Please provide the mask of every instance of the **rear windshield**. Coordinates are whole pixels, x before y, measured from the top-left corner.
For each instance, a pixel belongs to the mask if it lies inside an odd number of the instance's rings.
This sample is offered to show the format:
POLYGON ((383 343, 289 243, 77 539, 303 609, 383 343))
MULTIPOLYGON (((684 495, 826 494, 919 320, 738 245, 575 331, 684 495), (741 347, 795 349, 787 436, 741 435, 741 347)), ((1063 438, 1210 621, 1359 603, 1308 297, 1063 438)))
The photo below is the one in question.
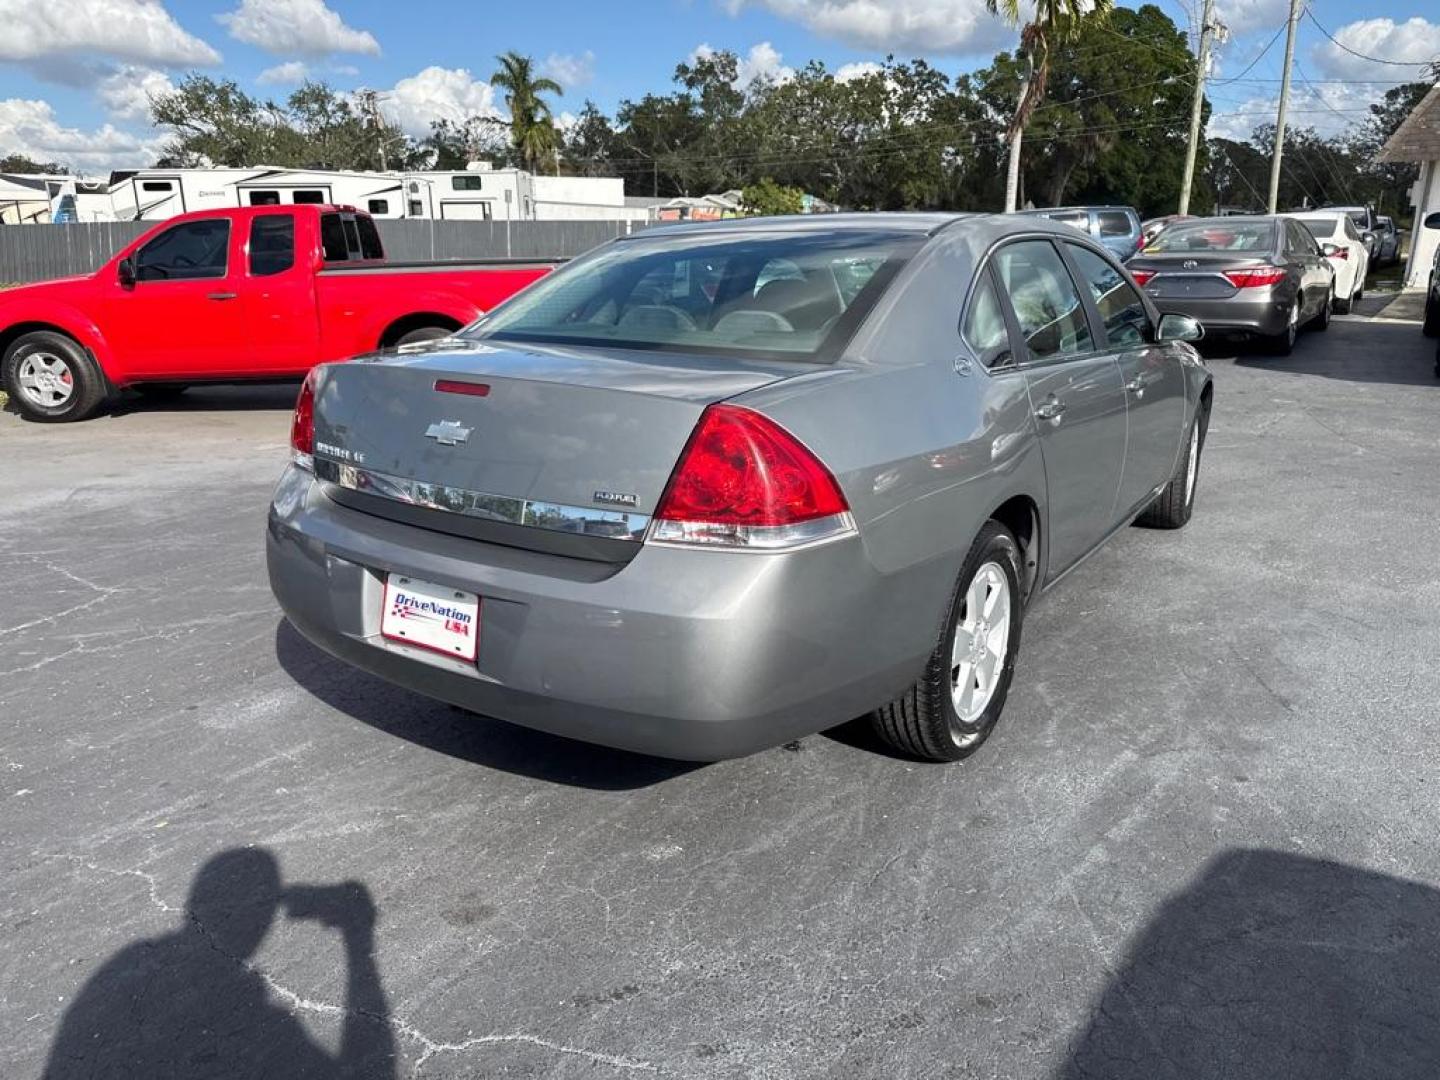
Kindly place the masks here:
POLYGON ((1097 214, 1101 237, 1123 237, 1132 235, 1135 230, 1134 224, 1130 215, 1123 211, 1101 211, 1097 214))
POLYGON ((477 324, 468 334, 477 338, 823 361, 833 360, 893 276, 924 241, 923 234, 877 230, 837 230, 821 233, 717 233, 624 240, 610 245, 551 274, 477 324))
POLYGON ((1337 219, 1300 219, 1300 223, 1317 239, 1331 239, 1335 234, 1338 223, 1337 219))
POLYGON ((1182 222, 1172 225, 1153 238, 1145 249, 1145 253, 1167 253, 1201 251, 1263 251, 1272 249, 1275 242, 1274 222, 1221 221, 1206 222, 1182 222))
POLYGON ((1352 210, 1348 212, 1349 216, 1358 229, 1364 229, 1369 227, 1369 216, 1367 210, 1352 210))

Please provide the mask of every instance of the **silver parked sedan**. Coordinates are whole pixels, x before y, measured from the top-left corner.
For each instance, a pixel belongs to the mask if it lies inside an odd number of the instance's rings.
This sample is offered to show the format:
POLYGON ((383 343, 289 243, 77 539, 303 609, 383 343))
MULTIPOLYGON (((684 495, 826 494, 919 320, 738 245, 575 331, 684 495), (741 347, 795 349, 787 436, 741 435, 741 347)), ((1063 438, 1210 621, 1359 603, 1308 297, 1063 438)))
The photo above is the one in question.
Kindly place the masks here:
POLYGON ((1131 520, 1176 529, 1189 520, 1212 395, 1210 375, 1189 343, 1201 329, 1186 316, 1160 316, 1102 246, 1068 228, 1032 218, 909 214, 763 219, 651 229, 605 246, 545 278, 455 337, 314 370, 298 399, 293 429, 294 459, 277 486, 267 528, 271 587, 296 628, 336 657, 421 693, 520 724, 611 745, 696 761, 745 754, 870 713, 881 735, 904 752, 930 759, 960 759, 986 739, 1006 702, 1027 604, 1131 520))

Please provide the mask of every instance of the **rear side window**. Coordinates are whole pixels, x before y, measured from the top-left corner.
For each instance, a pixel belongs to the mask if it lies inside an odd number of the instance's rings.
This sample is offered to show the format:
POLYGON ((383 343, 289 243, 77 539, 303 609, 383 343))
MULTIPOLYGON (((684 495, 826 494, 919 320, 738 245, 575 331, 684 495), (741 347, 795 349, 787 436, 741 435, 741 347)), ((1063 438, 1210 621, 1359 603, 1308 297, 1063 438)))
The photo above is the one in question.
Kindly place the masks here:
POLYGON ((383 259, 384 253, 377 227, 372 219, 368 217, 356 217, 356 224, 360 242, 361 256, 365 260, 383 259))
POLYGON ((1094 345, 1080 296, 1057 251, 1047 241, 1022 241, 1002 247, 996 254, 995 263, 1004 289, 1009 297, 1030 355, 1035 359, 1082 354, 1093 351, 1094 345))
POLYGON ((219 218, 190 221, 170 228, 146 244, 135 256, 136 279, 141 282, 225 277, 228 261, 229 221, 219 218))
POLYGON ((1074 227, 1088 234, 1089 228, 1089 217, 1087 211, 1071 211, 1059 212, 1046 215, 1049 220, 1074 227))
POLYGON ((1118 348, 1136 347, 1146 342, 1149 329, 1149 318, 1140 295, 1109 262, 1090 250, 1076 245, 1067 245, 1082 278, 1090 290, 1103 321, 1109 345, 1118 348))
POLYGON ((295 240, 294 217, 289 214, 277 214, 256 217, 252 219, 249 241, 249 263, 251 276, 269 276, 285 272, 294 266, 295 258, 295 240))
POLYGON ((339 215, 332 213, 321 215, 321 239, 324 261, 329 262, 341 262, 350 260, 349 249, 344 228, 339 215))
POLYGON ((1010 356, 1008 349, 1008 331, 992 278, 988 270, 983 269, 963 323, 962 335, 969 346, 988 366, 995 366, 1010 356))
POLYGON ((1107 210, 1097 212, 1100 237, 1125 237, 1135 233, 1136 227, 1129 214, 1123 211, 1111 211, 1107 210))

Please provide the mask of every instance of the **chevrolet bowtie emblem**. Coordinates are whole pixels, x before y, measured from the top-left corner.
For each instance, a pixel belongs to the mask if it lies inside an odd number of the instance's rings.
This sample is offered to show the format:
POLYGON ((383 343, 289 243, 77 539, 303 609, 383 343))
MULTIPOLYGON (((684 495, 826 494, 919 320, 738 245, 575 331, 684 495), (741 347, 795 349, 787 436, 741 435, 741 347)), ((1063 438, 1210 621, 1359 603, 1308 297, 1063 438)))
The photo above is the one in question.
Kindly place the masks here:
POLYGON ((431 424, 425 433, 425 437, 434 439, 441 445, 452 446, 464 443, 468 440, 472 429, 464 426, 457 421, 446 420, 431 424))

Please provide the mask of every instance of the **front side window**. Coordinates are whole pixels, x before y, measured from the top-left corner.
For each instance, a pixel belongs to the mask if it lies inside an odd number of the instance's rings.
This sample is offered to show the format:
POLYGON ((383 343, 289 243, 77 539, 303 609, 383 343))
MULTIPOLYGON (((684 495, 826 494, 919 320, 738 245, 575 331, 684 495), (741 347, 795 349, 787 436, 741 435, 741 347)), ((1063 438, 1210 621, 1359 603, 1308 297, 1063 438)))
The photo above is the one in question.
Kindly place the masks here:
POLYGON ((1004 290, 1009 297, 1030 355, 1037 359, 1093 352, 1094 345, 1079 294, 1057 251, 1046 241, 1020 241, 1006 246, 996 253, 995 264, 1004 290))
POLYGON ((1081 277, 1089 288, 1105 327, 1108 343, 1111 347, 1120 348, 1136 347, 1145 344, 1149 335, 1149 318, 1140 294, 1111 263, 1089 249, 1074 245, 1067 245, 1081 277))
POLYGON ((1008 330, 992 277, 988 270, 982 270, 964 321, 962 336, 973 351, 987 366, 998 366, 1010 355, 1008 330))
POLYGON ((284 272, 293 267, 295 260, 295 238, 294 217, 290 214, 272 214, 252 218, 249 241, 249 263, 251 276, 270 276, 284 272))
POLYGON ((616 242, 549 275, 480 322, 470 333, 474 337, 829 362, 833 359, 899 268, 924 243, 922 234, 896 231, 848 229, 828 232, 701 233, 693 237, 637 238, 616 242))
POLYGON ((146 244, 136 255, 134 261, 137 281, 183 280, 225 277, 228 261, 229 220, 216 218, 190 221, 170 228, 146 244))

